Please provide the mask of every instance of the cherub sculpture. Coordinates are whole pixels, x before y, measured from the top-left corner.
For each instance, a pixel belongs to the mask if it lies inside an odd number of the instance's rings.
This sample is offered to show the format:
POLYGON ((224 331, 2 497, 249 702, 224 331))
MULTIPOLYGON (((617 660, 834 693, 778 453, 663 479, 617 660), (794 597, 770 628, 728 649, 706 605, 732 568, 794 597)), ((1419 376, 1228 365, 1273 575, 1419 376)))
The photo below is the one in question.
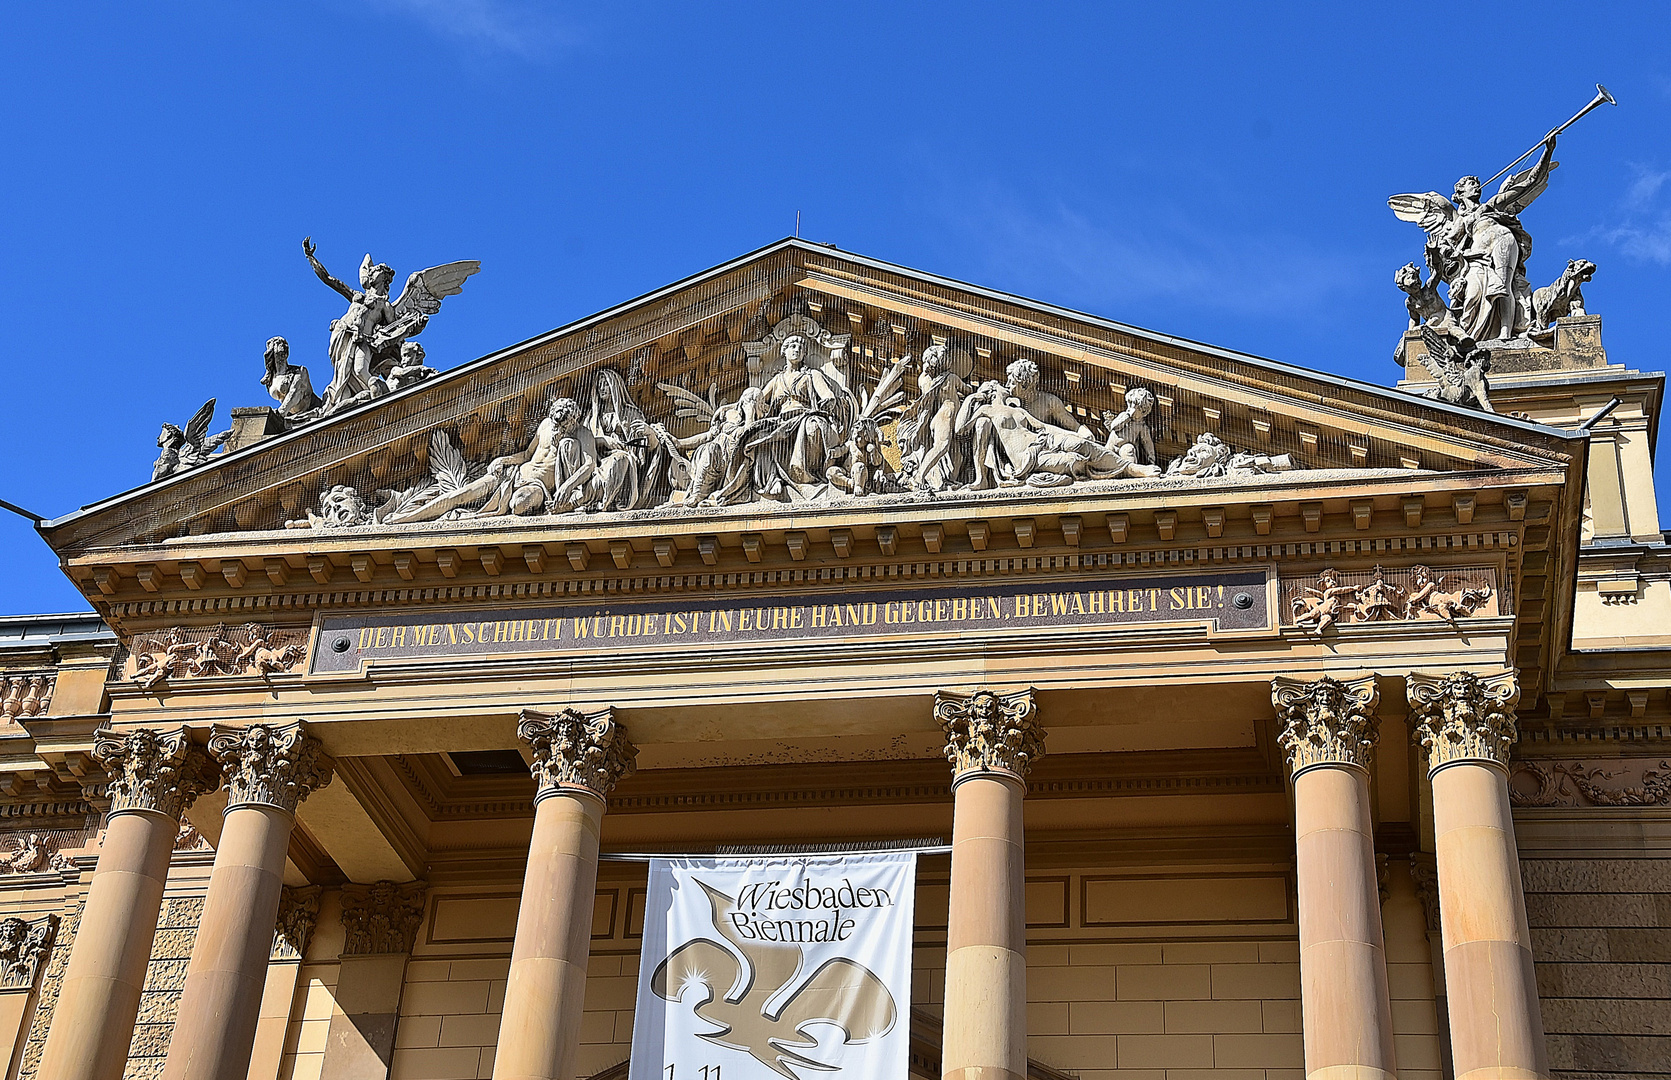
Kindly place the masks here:
POLYGON ((250 623, 244 628, 249 642, 238 651, 232 663, 234 671, 247 671, 263 678, 271 674, 289 671, 303 656, 306 651, 295 641, 281 643, 275 640, 274 632, 257 624, 250 623))
POLYGON ((1357 591, 1355 587, 1341 584, 1338 573, 1331 568, 1319 572, 1316 587, 1304 586, 1305 595, 1293 597, 1294 624, 1298 627, 1311 630, 1320 635, 1336 624, 1349 599, 1355 599, 1357 591))
POLYGON ((1434 576, 1430 568, 1424 565, 1417 565, 1411 568, 1411 588, 1405 599, 1405 618, 1412 620, 1431 615, 1450 621, 1472 615, 1489 600, 1493 590, 1488 586, 1460 583, 1453 589, 1447 589, 1447 579, 1434 576))
POLYGON ((1133 387, 1125 392, 1125 408, 1119 413, 1104 411, 1102 418, 1109 432, 1105 445, 1122 459, 1130 463, 1126 474, 1134 476, 1154 476, 1160 473, 1152 433, 1147 420, 1157 402, 1154 394, 1145 387, 1133 387))
POLYGON ((725 486, 734 460, 739 455, 742 434, 756 419, 760 388, 746 388, 737 401, 726 405, 718 404, 718 383, 710 385, 707 399, 675 384, 661 383, 657 387, 674 401, 674 416, 684 419, 700 419, 709 423, 706 429, 693 435, 671 441, 674 460, 671 466, 674 489, 684 491, 684 506, 694 506, 709 502, 725 486))
POLYGON ((1407 295, 1406 307, 1409 318, 1409 329, 1413 330, 1424 324, 1430 324, 1448 329, 1454 325, 1448 309, 1439 294, 1436 285, 1439 276, 1436 270, 1424 279, 1421 269, 1412 261, 1397 270, 1395 274, 1395 285, 1407 295))
POLYGON ((379 396, 389 388, 375 373, 381 367, 399 363, 401 344, 424 329, 430 316, 438 312, 443 298, 461 293, 464 280, 481 270, 479 261, 463 260, 418 271, 409 276, 400 296, 391 303, 388 295, 395 273, 387 264, 373 263, 369 253, 364 257, 359 272, 360 290, 352 289, 330 274, 315 256, 316 248, 310 237, 303 240, 303 251, 318 278, 350 302, 346 313, 332 324, 329 350, 334 375, 323 395, 321 415, 328 415, 379 396))
POLYGON ((28 873, 42 870, 47 867, 51 855, 42 836, 37 833, 31 833, 24 839, 19 839, 17 848, 11 852, 0 856, 0 865, 8 873, 28 873))
POLYGON ((210 398, 194 415, 183 429, 171 423, 163 423, 156 445, 162 450, 153 466, 153 482, 207 463, 214 452, 222 447, 231 434, 230 429, 215 435, 208 435, 208 429, 213 417, 216 399, 210 398))
POLYGON ((134 651, 136 658, 132 681, 143 690, 150 691, 179 673, 195 660, 198 650, 197 643, 186 641, 178 628, 170 628, 163 636, 146 638, 143 643, 136 641, 134 651))
POLYGON ((1477 347, 1472 339, 1465 337, 1455 341, 1424 326, 1422 336, 1427 349, 1421 356, 1422 362, 1434 379, 1437 385, 1424 392, 1422 396, 1456 405, 1471 407, 1494 413, 1489 397, 1489 385, 1486 377, 1491 359, 1489 350, 1477 347))

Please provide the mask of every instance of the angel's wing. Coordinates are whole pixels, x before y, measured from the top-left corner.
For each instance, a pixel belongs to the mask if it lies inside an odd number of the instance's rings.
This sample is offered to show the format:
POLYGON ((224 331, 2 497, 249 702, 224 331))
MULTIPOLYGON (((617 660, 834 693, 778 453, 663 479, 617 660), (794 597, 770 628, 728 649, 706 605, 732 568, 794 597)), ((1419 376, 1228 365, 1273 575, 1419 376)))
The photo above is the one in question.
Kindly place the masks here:
POLYGON ((679 418, 695 418, 711 423, 717 411, 717 383, 710 387, 709 398, 705 399, 689 390, 672 383, 658 383, 657 387, 674 401, 674 413, 679 418))
POLYGON ((431 473, 441 485, 443 491, 454 491, 464 487, 468 480, 468 465, 462 454, 451 442, 445 432, 437 431, 432 434, 430 445, 429 464, 431 473))
POLYGON ((461 293, 463 283, 468 277, 480 271, 481 265, 478 260, 464 260, 441 265, 416 272, 410 275, 399 297, 393 304, 396 320, 411 312, 432 315, 439 311, 442 298, 461 293))
POLYGON ((195 447, 199 446, 204 440, 213 417, 216 402, 216 398, 211 398, 198 410, 187 424, 184 430, 185 445, 195 447))
POLYGON ((1422 328, 1422 335, 1426 350, 1420 358, 1434 380, 1443 381, 1445 364, 1456 357, 1456 349, 1448 339, 1425 324, 1422 328))
POLYGON ((818 1022, 838 1025, 847 1035, 847 1042, 860 1043, 880 1037, 893 1028, 897 1018, 897 1006, 883 981, 866 967, 846 958, 836 958, 825 963, 782 1004, 778 1016, 768 1018, 779 1020, 781 1028, 791 1028, 805 1035, 807 1026, 818 1022))
POLYGON ((1550 174, 1559 166, 1559 161, 1550 161, 1547 169, 1540 170, 1538 166, 1506 177, 1495 196, 1488 203, 1493 209, 1517 215, 1526 209, 1547 187, 1550 174))
POLYGON ((1437 192, 1397 194, 1388 198, 1389 207, 1399 219, 1418 224, 1425 230, 1432 231, 1451 219, 1456 214, 1456 208, 1450 200, 1437 192))

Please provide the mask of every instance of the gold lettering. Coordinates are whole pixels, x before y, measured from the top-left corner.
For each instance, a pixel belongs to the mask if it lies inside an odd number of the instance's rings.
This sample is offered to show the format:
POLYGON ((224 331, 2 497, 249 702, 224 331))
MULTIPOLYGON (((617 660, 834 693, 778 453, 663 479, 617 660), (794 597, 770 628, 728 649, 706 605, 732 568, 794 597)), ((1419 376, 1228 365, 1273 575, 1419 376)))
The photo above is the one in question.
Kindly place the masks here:
MULTIPOLYGON (((861 624, 861 619, 859 610, 857 606, 852 604, 847 604, 846 609, 848 624, 856 626, 861 624)), ((841 625, 838 618, 836 625, 841 625)))
MULTIPOLYGON (((740 619, 738 628, 740 632, 746 632, 752 629, 749 623, 751 612, 747 610, 743 610, 739 612, 740 619)), ((728 618, 726 623, 729 624, 728 618)), ((728 630, 730 625, 727 625, 728 630)))
POLYGON ((508 640, 509 623, 505 621, 498 621, 493 624, 494 628, 493 642, 496 643, 508 640))
POLYGON ((1105 591, 1095 591, 1089 594, 1090 599, 1089 614, 1104 614, 1107 595, 1105 591))
POLYGON ((883 620, 885 624, 894 624, 900 621, 898 610, 899 606, 898 602, 887 602, 883 610, 883 620))
POLYGON ((446 626, 449 646, 458 644, 458 624, 450 623, 446 626))
POLYGON ((1152 588, 1148 590, 1149 596, 1149 611, 1154 612, 1159 612, 1158 602, 1160 591, 1158 588, 1152 588))
MULTIPOLYGON (((831 604, 829 608, 830 625, 840 627, 844 625, 841 605, 831 604)), ((852 605, 847 605, 850 624, 856 624, 857 616, 856 608, 852 605)))
MULTIPOLYGON (((729 609, 718 611, 720 622, 720 628, 724 631, 728 632, 732 630, 732 611, 729 609)), ((714 629, 711 624, 710 630, 714 629)), ((741 628, 746 629, 746 626, 741 628)))
POLYGON ((776 607, 772 609, 772 615, 771 630, 788 629, 788 609, 784 607, 776 607))
POLYGON ((488 636, 486 628, 492 624, 487 621, 483 621, 478 626, 476 632, 477 640, 481 643, 488 643, 488 636))
POLYGON ((375 642, 375 647, 379 649, 386 647, 387 642, 388 628, 379 626, 376 631, 375 642))
POLYGON ((934 621, 946 621, 949 617, 949 607, 946 600, 942 599, 934 601, 934 621))
POLYGON ((673 632, 684 633, 687 627, 687 619, 685 614, 681 613, 674 613, 671 619, 672 626, 669 628, 675 631, 673 632))
POLYGON ((400 648, 404 647, 406 643, 407 627, 403 625, 392 628, 390 643, 390 648, 400 648))
POLYGON ((1083 595, 1078 593, 1072 594, 1072 606, 1071 613, 1077 615, 1083 615, 1087 613, 1083 595))
POLYGON ((515 620, 510 623, 509 641, 524 641, 528 639, 528 634, 531 623, 527 620, 515 620))
POLYGON ((874 603, 867 603, 863 605, 863 616, 862 621, 863 625, 874 625, 877 620, 877 605, 874 603))
POLYGON ((964 598, 954 598, 951 602, 951 618, 956 621, 963 621, 967 619, 969 610, 969 601, 964 598))
POLYGON ((1184 591, 1183 587, 1174 587, 1169 590, 1169 610, 1179 610, 1187 607, 1184 591))
POLYGON ((1211 595, 1212 586, 1200 586, 1197 590, 1197 594, 1198 598, 1196 606, 1200 608, 1206 608, 1212 606, 1211 595))
POLYGON ((612 616, 609 617, 609 624, 608 637, 614 637, 623 636, 625 627, 625 618, 622 616, 612 616))
POLYGON ((988 610, 987 617, 994 619, 1002 618, 1001 607, 998 598, 988 596, 987 601, 988 610))
POLYGON ((908 601, 899 603, 899 614, 898 621, 902 624, 913 622, 916 611, 915 605, 908 601))
POLYGON ((374 631, 372 627, 367 626, 361 628, 359 634, 359 648, 364 649, 370 647, 374 639, 374 631))
POLYGON ((476 641, 475 625, 469 623, 459 624, 462 632, 465 643, 471 643, 476 641))
POLYGON ((1044 594, 1034 594, 1032 599, 1033 605, 1033 617, 1038 618, 1046 617, 1047 612, 1045 606, 1045 602, 1046 598, 1044 594))
POLYGON ((1029 617, 1031 613, 1031 596, 1022 593, 1014 598, 1015 613, 1014 617, 1018 619, 1029 617))
MULTIPOLYGON (((811 611, 811 628, 822 628, 828 626, 828 619, 825 607, 824 605, 815 605, 811 611)), ((839 608, 834 605, 830 606, 839 612, 839 608)))
POLYGON ((1145 610, 1143 606, 1143 593, 1139 590, 1127 590, 1128 601, 1126 610, 1131 613, 1139 613, 1145 610))
POLYGON ((790 610, 790 616, 789 629, 799 629, 803 627, 804 608, 797 607, 790 610))
POLYGON ((1051 614, 1054 616, 1064 615, 1068 613, 1068 599, 1067 594, 1059 594, 1051 594, 1051 614))

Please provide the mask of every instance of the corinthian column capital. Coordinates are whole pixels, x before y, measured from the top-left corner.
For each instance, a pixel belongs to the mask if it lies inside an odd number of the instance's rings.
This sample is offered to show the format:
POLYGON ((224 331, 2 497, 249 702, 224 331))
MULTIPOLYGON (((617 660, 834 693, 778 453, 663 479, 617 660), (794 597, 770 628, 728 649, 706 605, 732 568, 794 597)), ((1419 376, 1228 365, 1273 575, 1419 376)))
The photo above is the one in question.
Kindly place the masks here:
POLYGON ((93 756, 111 776, 107 788, 111 814, 127 811, 155 811, 178 820, 198 796, 219 786, 221 768, 208 754, 192 743, 186 727, 166 730, 142 729, 124 732, 102 729, 95 733, 93 756))
POLYGON ((301 721, 281 726, 258 724, 235 728, 214 727, 207 749, 224 767, 229 794, 228 807, 251 804, 270 806, 292 813, 313 790, 326 786, 332 778, 333 761, 323 752, 319 741, 307 735, 301 721))
POLYGON ((570 708, 551 714, 523 710, 517 728, 518 737, 530 745, 535 759, 530 768, 538 786, 536 802, 561 790, 582 790, 605 799, 616 784, 634 771, 637 750, 628 737, 625 728, 614 719, 612 708, 586 715, 570 708))
POLYGON ((369 885, 346 884, 341 892, 342 920, 345 931, 344 955, 378 955, 411 953, 424 913, 427 884, 422 881, 401 884, 386 880, 369 885))
POLYGON ((1460 761, 1484 761, 1507 767, 1510 749, 1518 738, 1514 713, 1520 694, 1516 672, 1512 668, 1483 676, 1462 670, 1442 677, 1413 673, 1406 678, 1407 696, 1410 705, 1412 734, 1427 751, 1430 772, 1460 761))
POLYGON ((1368 770, 1378 737, 1378 681, 1374 674, 1344 682, 1329 677, 1308 681, 1278 676, 1271 681, 1271 698, 1280 723, 1279 744, 1285 752, 1292 775, 1318 765, 1346 765, 1368 770))
POLYGON ((975 773, 1007 773, 1024 779, 1035 761, 1044 754, 1045 733, 1038 723, 1033 689, 1002 694, 983 689, 967 695, 944 691, 935 694, 934 715, 947 736, 945 752, 953 767, 954 781, 975 773))

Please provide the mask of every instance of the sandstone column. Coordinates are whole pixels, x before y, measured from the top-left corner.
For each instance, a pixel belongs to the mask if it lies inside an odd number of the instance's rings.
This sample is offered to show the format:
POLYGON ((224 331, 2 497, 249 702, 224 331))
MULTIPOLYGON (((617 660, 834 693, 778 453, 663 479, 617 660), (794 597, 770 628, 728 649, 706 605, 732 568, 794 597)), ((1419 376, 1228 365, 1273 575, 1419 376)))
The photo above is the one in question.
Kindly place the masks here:
POLYGON ((256 1034, 295 809, 311 791, 330 782, 332 764, 298 722, 278 728, 266 725, 213 729, 208 746, 225 770, 230 794, 221 836, 163 1073, 164 1080, 246 1080, 256 1034))
POLYGON ((282 891, 264 991, 246 1080, 277 1080, 282 1066, 284 1045, 294 1005, 300 971, 319 915, 322 889, 318 886, 285 887, 282 891))
POLYGON ((1025 1080, 1027 1073, 1025 878, 1022 804, 1031 763, 1044 753, 1044 733, 1037 723, 1032 689, 1003 695, 983 690, 970 695, 937 693, 933 712, 947 735, 947 755, 953 766, 954 816, 941 1077, 952 1080, 1025 1080))
POLYGON ((1540 1080, 1549 1076, 1530 939, 1507 789, 1508 750, 1517 737, 1514 714, 1520 693, 1514 671, 1508 670, 1484 677, 1462 671, 1443 677, 1413 674, 1406 679, 1414 735, 1427 750, 1432 786, 1442 937, 1454 1067, 1457 1080, 1540 1080))
POLYGON ((383 880, 371 885, 345 885, 342 891, 342 922, 345 932, 334 1005, 329 1024, 321 1080, 377 1080, 388 1076, 394 1050, 396 1029, 406 964, 424 914, 426 886, 422 881, 401 884, 383 880))
POLYGON ((1279 739, 1293 773, 1305 1068, 1310 1080, 1395 1080, 1396 1066, 1370 806, 1369 770, 1378 733, 1376 676, 1343 683, 1327 677, 1311 682, 1278 677, 1272 684, 1272 699, 1281 724, 1279 739))
POLYGON ((524 711, 517 735, 531 746, 534 759, 531 769, 537 784, 534 824, 493 1071, 494 1080, 572 1080, 582 1015, 596 882, 600 829, 609 790, 633 770, 636 749, 608 709, 590 715, 567 709, 554 715, 524 711))
POLYGON ((219 771, 214 761, 193 743, 183 727, 166 731, 138 730, 124 734, 104 729, 96 734, 93 754, 111 777, 108 790, 111 806, 100 850, 43 1052, 39 1075, 57 1080, 119 1080, 124 1070, 181 815, 199 794, 218 785, 219 771))

